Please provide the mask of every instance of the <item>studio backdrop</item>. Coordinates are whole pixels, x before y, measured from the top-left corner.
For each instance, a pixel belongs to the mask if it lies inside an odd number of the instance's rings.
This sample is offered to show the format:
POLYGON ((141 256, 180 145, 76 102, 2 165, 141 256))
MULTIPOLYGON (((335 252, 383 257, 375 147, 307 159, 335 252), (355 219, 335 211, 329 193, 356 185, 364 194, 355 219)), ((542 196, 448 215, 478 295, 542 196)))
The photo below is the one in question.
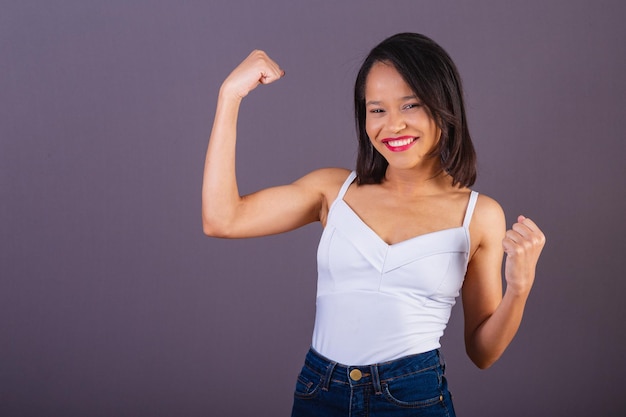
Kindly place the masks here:
POLYGON ((625 146, 626 70, 626 6, 618 0, 434 1, 320 1, 7 0, 0 10, 0 416, 288 416, 295 380, 311 340, 316 292, 316 249, 322 226, 316 223, 287 234, 248 240, 221 240, 203 236, 200 212, 201 175, 219 86, 228 73, 255 48, 264 49, 287 71, 284 80, 258 89, 245 99, 240 113, 237 168, 241 193, 292 181, 314 169, 332 166, 354 169, 357 148, 351 94, 357 69, 370 49, 387 36, 406 31, 425 33, 443 46, 457 63, 464 83, 470 130, 478 153, 479 171, 475 189, 500 201, 510 226, 519 213, 529 216, 541 225, 548 237, 521 329, 506 353, 490 370, 479 371, 464 353, 462 307, 459 301, 442 342, 449 382, 459 416, 618 416, 626 409, 624 269, 626 194, 625 146))

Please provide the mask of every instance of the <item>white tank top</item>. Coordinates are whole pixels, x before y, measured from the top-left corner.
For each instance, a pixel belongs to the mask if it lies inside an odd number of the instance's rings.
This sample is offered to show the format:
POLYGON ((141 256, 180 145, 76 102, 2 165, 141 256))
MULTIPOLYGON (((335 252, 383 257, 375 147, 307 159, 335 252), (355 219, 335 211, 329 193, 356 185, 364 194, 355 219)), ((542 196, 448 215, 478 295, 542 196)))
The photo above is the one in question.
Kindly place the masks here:
POLYGON ((478 195, 476 191, 471 192, 462 226, 425 234, 391 245, 385 242, 359 218, 343 199, 345 192, 356 177, 356 172, 351 172, 329 210, 326 226, 322 234, 318 249, 318 280, 315 324, 311 346, 322 355, 336 362, 348 365, 365 365, 385 362, 409 355, 421 353, 440 347, 439 341, 449 320, 451 309, 460 291, 467 267, 470 244, 469 225, 478 195))

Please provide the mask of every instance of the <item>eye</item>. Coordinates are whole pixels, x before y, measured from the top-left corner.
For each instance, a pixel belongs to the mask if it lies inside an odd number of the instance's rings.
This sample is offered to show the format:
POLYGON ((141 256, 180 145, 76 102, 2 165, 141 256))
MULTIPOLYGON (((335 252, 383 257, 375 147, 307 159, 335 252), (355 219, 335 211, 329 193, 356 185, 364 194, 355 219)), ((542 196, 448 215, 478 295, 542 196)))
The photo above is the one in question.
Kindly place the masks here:
POLYGON ((375 108, 368 111, 371 113, 384 113, 384 110, 379 108, 375 108))
POLYGON ((409 103, 402 107, 406 110, 411 109, 418 108, 423 106, 423 104, 418 102, 414 103, 409 103))

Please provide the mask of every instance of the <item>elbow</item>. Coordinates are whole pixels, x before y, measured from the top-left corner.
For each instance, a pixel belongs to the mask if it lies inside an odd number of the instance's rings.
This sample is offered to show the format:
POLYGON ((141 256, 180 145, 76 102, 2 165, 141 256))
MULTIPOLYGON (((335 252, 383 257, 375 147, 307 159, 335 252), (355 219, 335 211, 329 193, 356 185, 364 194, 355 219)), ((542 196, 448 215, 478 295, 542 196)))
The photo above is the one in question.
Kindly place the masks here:
POLYGON ((203 232, 207 237, 224 238, 228 238, 229 234, 222 229, 214 226, 203 223, 203 232))
POLYGON ((467 352, 467 355, 477 368, 481 370, 489 369, 498 360, 499 356, 480 355, 475 353, 467 352))
POLYGON ((212 225, 204 221, 203 222, 203 232, 205 236, 210 237, 220 237, 221 235, 218 229, 217 229, 212 225))
POLYGON ((229 233, 229 228, 225 221, 221 221, 218 219, 208 217, 203 215, 202 222, 203 232, 206 236, 210 237, 223 238, 227 238, 231 237, 231 233, 229 233))
POLYGON ((203 200, 201 209, 203 233, 208 237, 225 238, 236 238, 238 219, 238 214, 236 205, 207 201, 203 200))
POLYGON ((491 361, 485 360, 480 360, 472 359, 472 361, 475 365, 475 366, 481 370, 485 370, 491 367, 495 362, 495 360, 491 361))
POLYGON ((474 352, 466 348, 466 353, 474 365, 481 370, 485 370, 489 368, 499 359, 499 355, 489 355, 484 353, 482 354, 478 352, 474 352))
POLYGON ((204 235, 209 237, 224 238, 228 238, 232 223, 230 214, 224 211, 221 207, 214 204, 208 204, 207 202, 203 201, 201 213, 202 215, 202 227, 204 235))

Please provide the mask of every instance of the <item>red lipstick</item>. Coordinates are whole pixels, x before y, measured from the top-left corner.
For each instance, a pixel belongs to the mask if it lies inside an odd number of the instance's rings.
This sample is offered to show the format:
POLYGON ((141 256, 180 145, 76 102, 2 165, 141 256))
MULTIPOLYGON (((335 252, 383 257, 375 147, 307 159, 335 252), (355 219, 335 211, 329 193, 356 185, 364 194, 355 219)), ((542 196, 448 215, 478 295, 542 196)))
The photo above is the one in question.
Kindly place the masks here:
POLYGON ((391 138, 387 138, 380 140, 390 151, 395 152, 401 152, 406 150, 410 148, 418 139, 418 137, 406 136, 400 136, 402 137, 391 138))

